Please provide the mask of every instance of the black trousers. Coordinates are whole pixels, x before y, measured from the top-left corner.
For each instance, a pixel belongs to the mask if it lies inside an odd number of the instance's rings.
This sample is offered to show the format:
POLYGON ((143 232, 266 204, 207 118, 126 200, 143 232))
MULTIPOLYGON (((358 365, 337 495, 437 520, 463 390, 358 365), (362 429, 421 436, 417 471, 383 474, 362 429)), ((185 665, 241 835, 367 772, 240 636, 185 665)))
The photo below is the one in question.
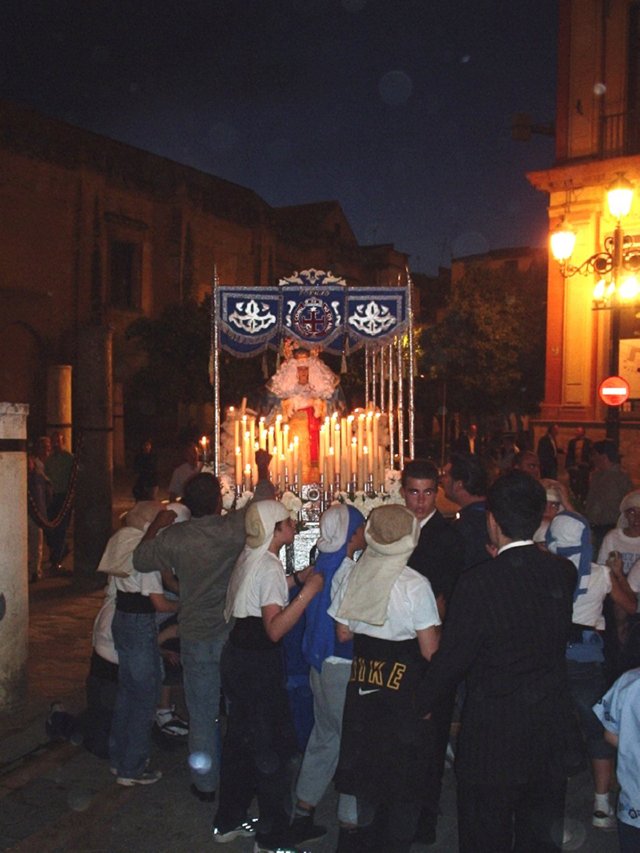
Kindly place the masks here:
POLYGON ((506 786, 477 785, 458 780, 458 825, 460 853, 540 853, 562 850, 566 780, 543 777, 534 781, 506 786))
POLYGON ((238 826, 246 817, 253 795, 257 795, 260 816, 259 831, 260 835, 281 836, 285 840, 290 818, 285 809, 285 800, 290 788, 288 761, 297 749, 284 680, 281 647, 264 650, 250 650, 237 648, 228 641, 223 649, 221 661, 222 690, 228 702, 228 723, 222 751, 218 813, 215 825, 225 830, 238 826))

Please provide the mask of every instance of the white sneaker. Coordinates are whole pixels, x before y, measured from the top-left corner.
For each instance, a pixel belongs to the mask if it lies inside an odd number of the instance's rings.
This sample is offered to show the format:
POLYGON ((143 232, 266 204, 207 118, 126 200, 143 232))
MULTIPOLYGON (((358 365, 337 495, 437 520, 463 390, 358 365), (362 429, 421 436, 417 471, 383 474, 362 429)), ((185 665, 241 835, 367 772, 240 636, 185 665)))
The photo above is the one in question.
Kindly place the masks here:
POLYGON ((137 785, 150 785, 155 783, 162 778, 162 772, 158 770, 154 771, 150 770, 146 770, 138 777, 126 777, 118 776, 116 780, 117 784, 127 787, 131 787, 137 785))
POLYGON ((602 829, 604 831, 615 831, 617 828, 617 823, 615 815, 611 811, 607 812, 596 810, 593 814, 592 821, 592 825, 596 828, 602 829))

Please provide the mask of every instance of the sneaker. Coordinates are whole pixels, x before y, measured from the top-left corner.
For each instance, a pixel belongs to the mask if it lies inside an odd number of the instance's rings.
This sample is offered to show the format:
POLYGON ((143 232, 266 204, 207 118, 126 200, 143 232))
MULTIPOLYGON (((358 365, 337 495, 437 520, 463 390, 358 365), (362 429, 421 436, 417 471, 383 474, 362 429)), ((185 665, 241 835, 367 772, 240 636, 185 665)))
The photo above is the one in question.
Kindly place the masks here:
POLYGON ((253 848, 253 853, 305 853, 298 848, 285 845, 274 845, 256 841, 253 848))
POLYGON ((162 778, 162 772, 158 770, 145 770, 140 777, 126 777, 118 776, 116 780, 117 784, 127 787, 131 787, 137 785, 150 785, 155 783, 162 778))
POLYGON ((597 828, 607 831, 613 831, 617 829, 617 823, 615 815, 611 812, 607 813, 599 810, 594 812, 592 819, 592 825, 597 828))
POLYGON ((258 818, 251 818, 243 822, 233 829, 225 831, 214 825, 212 830, 213 836, 213 841, 217 843, 225 843, 239 837, 251 837, 255 836, 258 818))
POLYGON ((186 737, 189 733, 189 728, 187 723, 179 718, 168 716, 163 723, 160 717, 156 717, 156 725, 161 733, 173 737, 186 737))
POLYGON ((327 834, 327 828, 323 826, 314 824, 313 814, 301 816, 296 816, 290 826, 287 835, 289 843, 296 844, 317 840, 327 834))

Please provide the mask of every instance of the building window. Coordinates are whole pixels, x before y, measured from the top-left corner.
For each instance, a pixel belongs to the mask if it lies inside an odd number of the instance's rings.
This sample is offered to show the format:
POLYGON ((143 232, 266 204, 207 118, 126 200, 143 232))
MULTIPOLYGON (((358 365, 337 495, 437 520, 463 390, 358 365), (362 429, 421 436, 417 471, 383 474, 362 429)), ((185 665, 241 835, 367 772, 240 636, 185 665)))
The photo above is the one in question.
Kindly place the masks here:
POLYGON ((139 309, 141 302, 141 244, 112 239, 110 243, 109 261, 110 279, 110 302, 113 307, 124 309, 139 309))

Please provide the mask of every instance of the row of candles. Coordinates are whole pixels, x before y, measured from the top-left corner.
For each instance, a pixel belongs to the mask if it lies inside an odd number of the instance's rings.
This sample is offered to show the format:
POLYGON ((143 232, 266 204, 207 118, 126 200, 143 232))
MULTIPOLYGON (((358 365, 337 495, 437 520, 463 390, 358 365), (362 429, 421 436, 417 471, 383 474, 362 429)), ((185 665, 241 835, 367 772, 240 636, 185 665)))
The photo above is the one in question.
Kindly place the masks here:
MULTIPOLYGON (((358 488, 364 489, 368 484, 384 482, 385 448, 380 443, 380 413, 371 409, 357 410, 347 416, 332 415, 326 417, 319 427, 318 477, 324 483, 326 490, 358 488)), ((289 426, 278 413, 273 424, 267 427, 265 417, 258 418, 229 406, 228 417, 233 426, 234 476, 236 487, 248 489, 256 482, 255 450, 264 449, 272 455, 271 479, 279 488, 293 488, 295 492, 303 483, 303 464, 299 436, 289 436, 289 426)))

